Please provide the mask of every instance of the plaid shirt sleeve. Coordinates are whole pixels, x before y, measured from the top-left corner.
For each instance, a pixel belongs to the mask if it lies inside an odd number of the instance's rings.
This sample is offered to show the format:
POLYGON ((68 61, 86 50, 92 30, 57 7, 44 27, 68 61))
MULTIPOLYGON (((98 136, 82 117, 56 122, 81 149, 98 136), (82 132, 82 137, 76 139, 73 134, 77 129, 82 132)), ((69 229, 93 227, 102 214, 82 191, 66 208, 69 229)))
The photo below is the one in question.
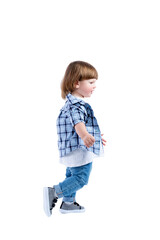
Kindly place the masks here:
POLYGON ((85 113, 84 109, 76 107, 74 107, 70 109, 69 114, 70 120, 73 127, 80 122, 84 122, 85 125, 85 113))

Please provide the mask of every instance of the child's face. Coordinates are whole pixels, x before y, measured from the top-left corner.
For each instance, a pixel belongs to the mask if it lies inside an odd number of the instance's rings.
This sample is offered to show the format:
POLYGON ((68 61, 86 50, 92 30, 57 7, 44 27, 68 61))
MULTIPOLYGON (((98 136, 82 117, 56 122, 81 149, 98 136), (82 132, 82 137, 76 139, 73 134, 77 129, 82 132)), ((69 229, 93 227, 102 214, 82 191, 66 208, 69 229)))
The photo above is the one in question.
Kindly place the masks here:
POLYGON ((93 92, 96 87, 96 79, 90 79, 88 80, 78 81, 76 85, 76 88, 74 92, 72 93, 80 97, 91 97, 91 96, 93 92))

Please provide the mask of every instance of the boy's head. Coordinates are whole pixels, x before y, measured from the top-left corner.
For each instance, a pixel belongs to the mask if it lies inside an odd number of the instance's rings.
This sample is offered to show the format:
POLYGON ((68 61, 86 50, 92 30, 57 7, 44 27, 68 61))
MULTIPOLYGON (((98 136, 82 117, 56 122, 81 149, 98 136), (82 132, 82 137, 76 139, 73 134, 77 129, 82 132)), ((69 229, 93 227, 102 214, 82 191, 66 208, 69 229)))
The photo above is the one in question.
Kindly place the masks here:
POLYGON ((78 95, 84 97, 89 97, 93 91, 95 87, 95 82, 97 78, 98 80, 98 74, 96 70, 93 66, 86 62, 80 61, 76 61, 71 63, 70 63, 66 70, 64 77, 61 84, 61 95, 63 99, 65 99, 67 94, 70 93, 75 93, 78 97, 78 95))

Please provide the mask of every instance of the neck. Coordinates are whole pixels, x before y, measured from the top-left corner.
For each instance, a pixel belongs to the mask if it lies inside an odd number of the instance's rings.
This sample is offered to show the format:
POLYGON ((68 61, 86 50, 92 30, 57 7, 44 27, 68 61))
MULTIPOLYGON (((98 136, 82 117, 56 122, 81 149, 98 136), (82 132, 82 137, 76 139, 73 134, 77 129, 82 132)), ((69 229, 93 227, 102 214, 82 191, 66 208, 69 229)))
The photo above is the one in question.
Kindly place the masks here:
POLYGON ((76 97, 83 98, 85 97, 81 95, 77 92, 72 92, 72 95, 76 97))

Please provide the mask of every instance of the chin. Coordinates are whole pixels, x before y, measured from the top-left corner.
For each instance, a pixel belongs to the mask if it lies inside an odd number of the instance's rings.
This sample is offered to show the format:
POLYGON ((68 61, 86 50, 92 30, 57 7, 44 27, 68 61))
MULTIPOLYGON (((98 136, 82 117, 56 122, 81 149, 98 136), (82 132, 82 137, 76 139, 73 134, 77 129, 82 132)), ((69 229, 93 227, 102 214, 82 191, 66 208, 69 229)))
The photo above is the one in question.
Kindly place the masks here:
POLYGON ((92 93, 87 93, 89 94, 84 94, 83 97, 86 98, 91 97, 92 93))

